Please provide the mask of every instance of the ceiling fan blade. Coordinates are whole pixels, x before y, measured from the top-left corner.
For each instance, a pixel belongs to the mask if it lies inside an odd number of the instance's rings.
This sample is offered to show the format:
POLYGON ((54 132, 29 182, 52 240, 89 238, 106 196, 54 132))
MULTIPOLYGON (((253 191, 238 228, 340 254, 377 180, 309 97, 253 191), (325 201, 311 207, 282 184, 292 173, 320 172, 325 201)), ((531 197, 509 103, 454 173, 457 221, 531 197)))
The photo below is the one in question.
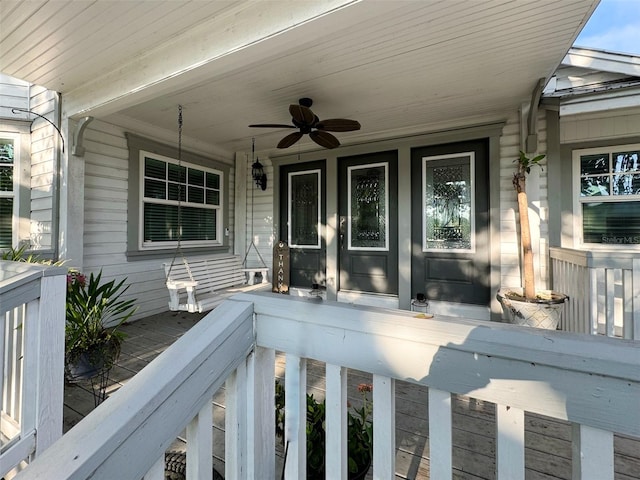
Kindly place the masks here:
POLYGON ((278 143, 277 148, 282 149, 287 148, 296 143, 303 135, 303 133, 298 131, 290 134, 286 136, 278 143))
POLYGON ((336 118, 338 119, 329 119, 323 120, 317 123, 315 127, 320 130, 336 132, 345 132, 358 130, 362 127, 359 122, 354 120, 344 119, 336 118))
POLYGON ((309 135, 312 140, 319 145, 325 148, 332 149, 338 147, 340 144, 339 140, 333 135, 327 132, 323 131, 312 131, 309 135))
POLYGON ((289 111, 291 115, 294 122, 300 125, 313 125, 316 118, 315 114, 308 107, 301 105, 295 105, 293 104, 289 106, 289 111))
POLYGON ((294 126, 287 124, 252 124, 248 126, 251 128, 298 128, 294 126))

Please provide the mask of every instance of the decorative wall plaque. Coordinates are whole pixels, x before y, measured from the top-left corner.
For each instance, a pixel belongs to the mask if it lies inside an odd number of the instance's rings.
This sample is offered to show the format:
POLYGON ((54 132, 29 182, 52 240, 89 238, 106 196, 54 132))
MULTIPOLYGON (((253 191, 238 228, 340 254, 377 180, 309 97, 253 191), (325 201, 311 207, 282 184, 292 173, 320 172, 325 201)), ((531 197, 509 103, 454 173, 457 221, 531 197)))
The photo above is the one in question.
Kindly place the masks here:
POLYGON ((289 248, 286 242, 280 241, 274 246, 273 253, 273 263, 272 286, 272 292, 276 293, 289 294, 290 272, 290 257, 289 248))

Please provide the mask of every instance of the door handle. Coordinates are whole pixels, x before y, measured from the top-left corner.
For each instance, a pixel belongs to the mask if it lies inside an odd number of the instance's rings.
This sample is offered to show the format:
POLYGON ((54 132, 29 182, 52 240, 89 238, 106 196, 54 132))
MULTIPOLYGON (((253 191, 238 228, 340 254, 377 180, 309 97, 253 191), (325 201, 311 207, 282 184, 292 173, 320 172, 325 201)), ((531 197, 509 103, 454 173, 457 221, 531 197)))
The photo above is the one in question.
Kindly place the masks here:
POLYGON ((344 240, 346 225, 346 217, 341 215, 340 220, 339 227, 340 247, 341 249, 344 248, 344 240))

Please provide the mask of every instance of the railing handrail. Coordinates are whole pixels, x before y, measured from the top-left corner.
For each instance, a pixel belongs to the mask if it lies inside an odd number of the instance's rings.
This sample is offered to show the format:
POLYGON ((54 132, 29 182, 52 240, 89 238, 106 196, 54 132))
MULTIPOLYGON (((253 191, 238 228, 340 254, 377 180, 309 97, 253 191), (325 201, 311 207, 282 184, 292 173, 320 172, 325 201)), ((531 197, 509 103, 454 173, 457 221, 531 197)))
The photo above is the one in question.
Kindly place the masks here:
POLYGON ((6 312, 19 305, 27 303, 39 297, 40 293, 40 289, 38 283, 42 278, 62 274, 67 271, 64 267, 45 265, 23 262, 0 260, 0 315, 4 315, 6 312))
POLYGON ((609 268, 632 269, 632 261, 635 259, 640 259, 640 251, 634 250, 605 249, 593 250, 583 250, 571 248, 559 247, 549 247, 550 258, 558 260, 565 261, 581 266, 592 268, 609 268))
POLYGON ((467 394, 476 398, 594 427, 640 437, 640 412, 637 408, 637 395, 640 390, 639 343, 631 341, 521 327, 493 322, 467 320, 439 315, 432 319, 415 318, 415 313, 367 307, 356 307, 334 302, 321 302, 256 293, 233 296, 238 300, 254 301, 257 345, 299 356, 415 383, 458 394, 467 394), (519 389, 507 389, 495 384, 516 379, 520 386, 530 390, 525 396, 519 389), (546 383, 544 395, 534 395, 541 382, 546 383), (347 343, 350 348, 336 348, 347 343), (571 378, 559 383, 557 378, 571 378))
POLYGON ((87 479, 142 478, 185 427, 211 399, 213 394, 254 348, 252 304, 243 302, 225 302, 198 323, 103 403, 80 422, 16 478, 49 480, 54 470, 56 478, 74 480, 87 479))

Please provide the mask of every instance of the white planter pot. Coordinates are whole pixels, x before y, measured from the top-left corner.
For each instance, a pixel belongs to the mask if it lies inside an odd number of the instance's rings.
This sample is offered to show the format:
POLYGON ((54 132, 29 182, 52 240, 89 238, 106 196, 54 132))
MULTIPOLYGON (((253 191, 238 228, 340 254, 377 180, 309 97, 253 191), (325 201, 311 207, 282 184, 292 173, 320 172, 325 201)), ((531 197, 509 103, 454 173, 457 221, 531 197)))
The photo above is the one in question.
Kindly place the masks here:
POLYGON ((568 296, 554 291, 542 291, 537 293, 537 297, 534 301, 529 301, 514 299, 510 294, 522 296, 522 288, 505 288, 499 290, 497 294, 497 298, 501 305, 506 318, 510 323, 527 326, 554 330, 558 327, 564 307, 565 302, 568 300, 568 296))

